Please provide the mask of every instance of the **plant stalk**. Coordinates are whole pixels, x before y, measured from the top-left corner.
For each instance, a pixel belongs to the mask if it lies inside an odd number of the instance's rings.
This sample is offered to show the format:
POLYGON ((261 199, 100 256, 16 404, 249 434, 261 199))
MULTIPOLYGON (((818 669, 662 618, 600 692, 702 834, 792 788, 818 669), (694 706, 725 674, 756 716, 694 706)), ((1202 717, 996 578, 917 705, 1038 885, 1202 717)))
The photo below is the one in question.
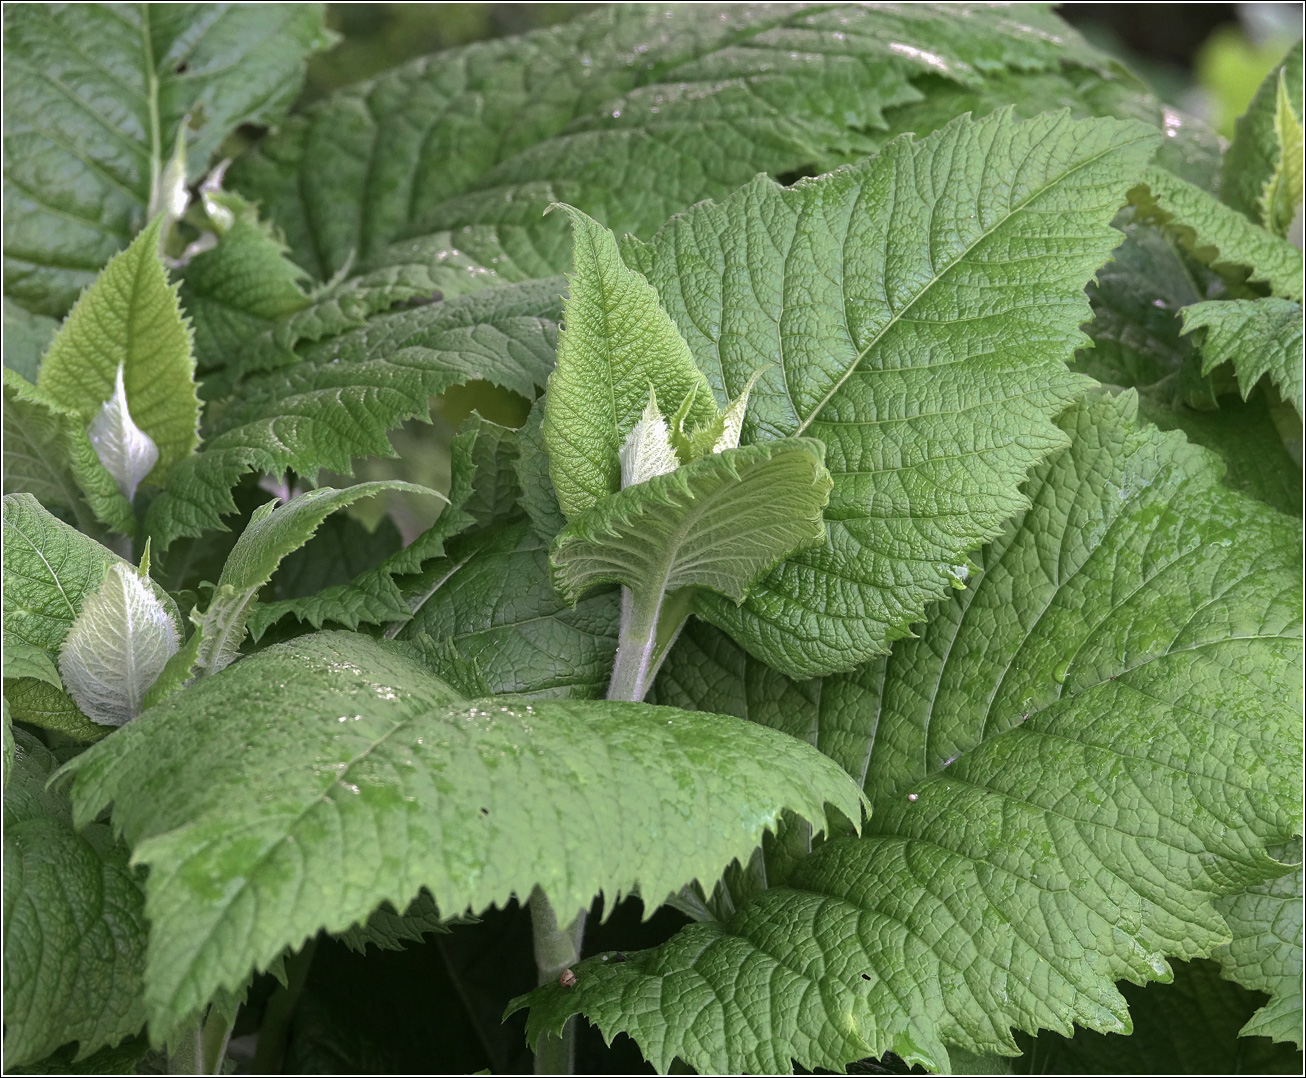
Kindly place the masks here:
POLYGON ((662 663, 679 633, 692 608, 692 588, 683 588, 667 593, 658 591, 655 596, 645 593, 637 594, 623 585, 621 627, 612 677, 607 695, 608 700, 641 702, 654 681, 662 663))
POLYGON ((286 984, 277 988, 269 999, 260 1029, 252 1069, 255 1074, 281 1074, 293 1015, 303 991, 318 941, 315 936, 298 952, 286 960, 286 984))
MULTIPOLYGON (((579 962, 586 915, 582 909, 573 922, 564 928, 559 928, 555 911, 538 885, 533 889, 529 902, 531 914, 538 985, 556 980, 568 969, 579 962)), ((574 1074, 577 1019, 574 1015, 565 1025, 561 1037, 544 1033, 537 1039, 535 1047, 535 1074, 574 1074)))

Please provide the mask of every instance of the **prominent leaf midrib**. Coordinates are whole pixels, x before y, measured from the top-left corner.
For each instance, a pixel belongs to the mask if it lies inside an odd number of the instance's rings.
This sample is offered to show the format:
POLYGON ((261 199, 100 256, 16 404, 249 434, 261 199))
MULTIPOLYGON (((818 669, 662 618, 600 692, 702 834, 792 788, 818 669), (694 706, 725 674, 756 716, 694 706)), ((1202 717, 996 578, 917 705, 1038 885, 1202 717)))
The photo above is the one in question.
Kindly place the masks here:
POLYGON ((21 528, 16 522, 8 525, 20 536, 25 540, 46 568, 73 618, 77 616, 77 611, 69 599, 57 574, 41 549, 21 528))
MULTIPOLYGON (((934 274, 901 310, 894 314, 875 336, 854 358, 845 372, 841 375, 794 432, 792 436, 801 436, 889 331, 943 278, 983 242, 1026 210, 1032 202, 1066 181, 1077 172, 1120 150, 1126 144, 1113 144, 1089 157, 1085 158, 1037 189, 1003 216, 989 229, 983 232, 940 271, 934 274)), ((1055 129, 1049 129, 1029 150, 1014 174, 1019 175, 1030 155, 1055 133, 1055 129)), ((840 292, 847 308, 846 277, 841 280, 840 292)), ((990 155, 985 153, 985 168, 990 155)), ((1141 138, 1134 138, 1129 142, 1138 142, 1141 138)))

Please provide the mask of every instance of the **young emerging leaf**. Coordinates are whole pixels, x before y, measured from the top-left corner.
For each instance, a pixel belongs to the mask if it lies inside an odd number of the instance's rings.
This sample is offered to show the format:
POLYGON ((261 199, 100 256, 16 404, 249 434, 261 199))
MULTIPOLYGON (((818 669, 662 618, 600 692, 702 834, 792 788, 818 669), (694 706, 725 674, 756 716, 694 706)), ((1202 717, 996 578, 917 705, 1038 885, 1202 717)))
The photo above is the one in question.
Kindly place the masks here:
POLYGON ((563 513, 571 520, 622 487, 621 447, 638 423, 652 391, 664 401, 682 401, 694 393, 687 418, 697 424, 709 422, 718 416, 711 391, 679 332, 659 303, 658 294, 642 275, 624 266, 612 233, 576 209, 563 207, 573 220, 574 268, 564 309, 564 327, 559 337, 556 368, 550 377, 543 424, 544 441, 548 447, 553 484, 563 513))
POLYGON ((822 826, 829 803, 853 820, 861 818, 860 794, 838 767, 802 743, 737 719, 605 701, 457 702, 452 691, 392 645, 348 633, 319 633, 265 650, 173 697, 70 763, 77 822, 93 818, 109 804, 138 861, 151 865, 146 902, 151 925, 145 1002, 156 1038, 223 988, 232 988, 320 929, 341 932, 387 900, 400 909, 424 886, 442 911, 476 910, 542 886, 560 911, 577 910, 601 890, 613 898, 638 886, 651 903, 696 876, 712 879, 731 858, 747 854, 786 806, 822 826), (602 790, 606 808, 595 813, 593 795, 602 790))
POLYGON ((824 466, 824 445, 813 439, 784 439, 716 453, 621 490, 573 519, 556 540, 551 551, 554 584, 564 599, 572 604, 587 590, 602 583, 619 583, 656 604, 664 594, 683 588, 701 588, 741 603, 753 583, 788 556, 824 541, 823 511, 832 482, 824 466))
MULTIPOLYGON (((1303 93, 1303 45, 1299 40, 1289 50, 1283 61, 1262 82, 1245 113, 1236 123, 1234 138, 1224 156, 1219 189, 1221 199, 1251 220, 1268 227, 1276 227, 1264 212, 1271 207, 1264 202, 1267 187, 1286 192, 1288 172, 1301 167, 1300 146, 1295 157, 1286 152, 1283 127, 1292 130, 1289 118, 1280 110, 1285 104, 1300 127, 1303 93)), ((1282 236, 1293 210, 1287 209, 1287 221, 1278 216, 1284 227, 1274 229, 1282 236)))
POLYGON ((146 478, 162 486, 173 466, 193 453, 198 443, 200 405, 196 392, 190 330, 179 308, 175 286, 170 285, 158 252, 161 219, 154 220, 125 251, 114 257, 80 298, 55 337, 41 364, 37 386, 61 407, 80 416, 84 423, 91 424, 114 396, 120 373, 131 416, 157 447, 159 461, 146 478))
POLYGON ((1201 302, 1185 308, 1182 313, 1184 333, 1205 329, 1201 344, 1202 374, 1208 374, 1222 362, 1232 362, 1244 401, 1248 398, 1262 376, 1267 375, 1287 400, 1294 404, 1299 416, 1306 415, 1306 377, 1303 373, 1303 309, 1300 302, 1274 297, 1251 300, 1218 300, 1201 302))
POLYGON ((1301 209, 1303 198, 1303 136, 1300 86, 1294 103, 1286 86, 1286 71, 1280 70, 1276 88, 1275 129, 1279 152, 1279 162, 1272 177, 1265 184, 1259 202, 1262 219, 1270 230, 1281 236, 1286 236, 1294 218, 1301 209))
POLYGON ((900 137, 868 161, 782 189, 763 176, 719 204, 702 204, 671 220, 649 244, 627 242, 622 254, 650 280, 721 400, 731 399, 765 366, 749 399, 740 443, 803 435, 823 440, 832 477, 827 544, 789 560, 753 588, 742 605, 702 596, 696 610, 778 669, 802 677, 855 666, 883 650, 951 589, 952 570, 1025 504, 1018 487, 1030 468, 1066 441, 1052 420, 1088 383, 1065 369, 1091 312, 1083 288, 1121 239, 1109 223, 1158 142, 1143 125, 1046 114, 1022 122, 1005 110, 977 121, 961 117, 920 141, 900 137))
POLYGON ((792 1062, 838 1070, 853 1060, 890 1051, 931 1068, 947 1068, 947 1048, 1016 1054, 1008 1028, 1129 1032, 1128 1013, 1114 983, 1168 978, 1167 958, 1206 955, 1230 937, 1215 901, 1283 874, 1267 850, 1301 826, 1301 523, 1219 486, 1219 462, 1175 435, 1134 424, 1132 393, 1076 408, 1061 419, 1072 445, 1034 471, 1026 488, 1031 506, 984 549, 978 579, 935 612, 916 639, 898 641, 889 657, 819 682, 784 680, 706 626, 690 627, 666 663, 657 698, 732 713, 810 738, 864 786, 875 809, 861 839, 834 839, 793 861, 768 866, 768 885, 719 922, 692 925, 666 944, 616 965, 590 959, 578 966, 573 990, 545 987, 532 994, 529 1035, 558 1029, 571 1013, 585 1013, 609 1037, 626 1030, 660 1070, 676 1056, 703 1072, 788 1072, 792 1062))
POLYGON ((680 460, 672 443, 668 426, 658 407, 655 390, 650 389, 649 400, 639 420, 621 445, 619 456, 620 464, 620 481, 622 489, 673 471, 680 466, 680 460))
POLYGON ((134 533, 135 521, 132 508, 116 481, 103 464, 87 434, 86 426, 79 415, 67 410, 11 369, 3 371, 4 489, 6 493, 28 492, 44 504, 70 510, 84 531, 94 531, 97 521, 128 536, 134 533))
MULTIPOLYGON (((31 494, 13 494, 4 496, 3 523, 4 646, 28 645, 53 655, 58 654, 76 618, 116 565, 133 574, 136 568, 47 512, 31 494)), ((70 696, 46 680, 25 677, 5 682, 5 695, 15 719, 58 730, 81 740, 95 740, 107 731, 84 717, 70 696)), ((176 603, 152 580, 147 585, 173 625, 181 624, 176 603)))
POLYGON ((104 404, 100 412, 87 428, 86 433, 100 461, 115 480, 124 498, 131 503, 141 481, 151 472, 159 457, 158 447, 150 437, 136 425, 130 414, 124 383, 124 366, 119 363, 113 395, 104 404))
POLYGON ((179 646, 178 627, 150 587, 144 566, 139 572, 118 564, 112 566, 98 591, 88 596, 65 638, 59 655, 59 668, 65 687, 85 716, 102 725, 121 726, 141 713, 145 696, 179 646))

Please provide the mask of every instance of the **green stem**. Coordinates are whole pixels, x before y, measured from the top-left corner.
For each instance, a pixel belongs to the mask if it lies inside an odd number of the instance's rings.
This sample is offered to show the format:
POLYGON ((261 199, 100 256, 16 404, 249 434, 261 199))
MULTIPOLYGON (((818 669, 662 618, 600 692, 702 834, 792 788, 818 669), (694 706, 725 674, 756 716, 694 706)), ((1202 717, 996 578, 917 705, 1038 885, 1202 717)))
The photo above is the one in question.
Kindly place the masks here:
POLYGON ((299 952, 287 959, 285 965, 287 977, 286 984, 277 988, 269 999, 260 1030, 252 1070, 255 1074, 280 1074, 283 1063, 293 1015, 303 991, 318 941, 314 936, 299 952))
MULTIPOLYGON (((538 885, 532 892, 529 903, 531 913, 535 956, 537 968, 537 983, 544 984, 558 979, 564 971, 579 962, 586 915, 584 910, 580 911, 574 921, 565 928, 559 928, 555 911, 538 885)), ((535 1044, 535 1074, 574 1074, 577 1019, 574 1015, 567 1022, 560 1037, 550 1034, 540 1035, 535 1044)))
POLYGON ((658 592, 655 596, 645 592, 637 594, 623 585, 622 592, 622 616, 618 647, 607 699, 639 702, 643 700, 691 610, 693 588, 682 588, 668 593, 658 592))
POLYGON ((200 1056, 199 1074, 221 1074, 223 1063, 235 1020, 235 1013, 229 1019, 222 1015, 217 1007, 210 1007, 209 1014, 201 1029, 199 1038, 200 1056))

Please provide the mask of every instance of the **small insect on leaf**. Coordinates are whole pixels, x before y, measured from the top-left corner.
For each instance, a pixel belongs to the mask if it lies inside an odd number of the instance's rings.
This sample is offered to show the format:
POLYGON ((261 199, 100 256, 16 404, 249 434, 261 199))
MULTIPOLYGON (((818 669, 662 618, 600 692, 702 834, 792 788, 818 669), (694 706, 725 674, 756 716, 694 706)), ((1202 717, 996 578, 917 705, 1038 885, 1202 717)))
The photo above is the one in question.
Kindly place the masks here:
POLYGON ((563 970, 559 977, 559 983, 562 988, 570 988, 574 987, 577 981, 576 974, 569 968, 563 970))

